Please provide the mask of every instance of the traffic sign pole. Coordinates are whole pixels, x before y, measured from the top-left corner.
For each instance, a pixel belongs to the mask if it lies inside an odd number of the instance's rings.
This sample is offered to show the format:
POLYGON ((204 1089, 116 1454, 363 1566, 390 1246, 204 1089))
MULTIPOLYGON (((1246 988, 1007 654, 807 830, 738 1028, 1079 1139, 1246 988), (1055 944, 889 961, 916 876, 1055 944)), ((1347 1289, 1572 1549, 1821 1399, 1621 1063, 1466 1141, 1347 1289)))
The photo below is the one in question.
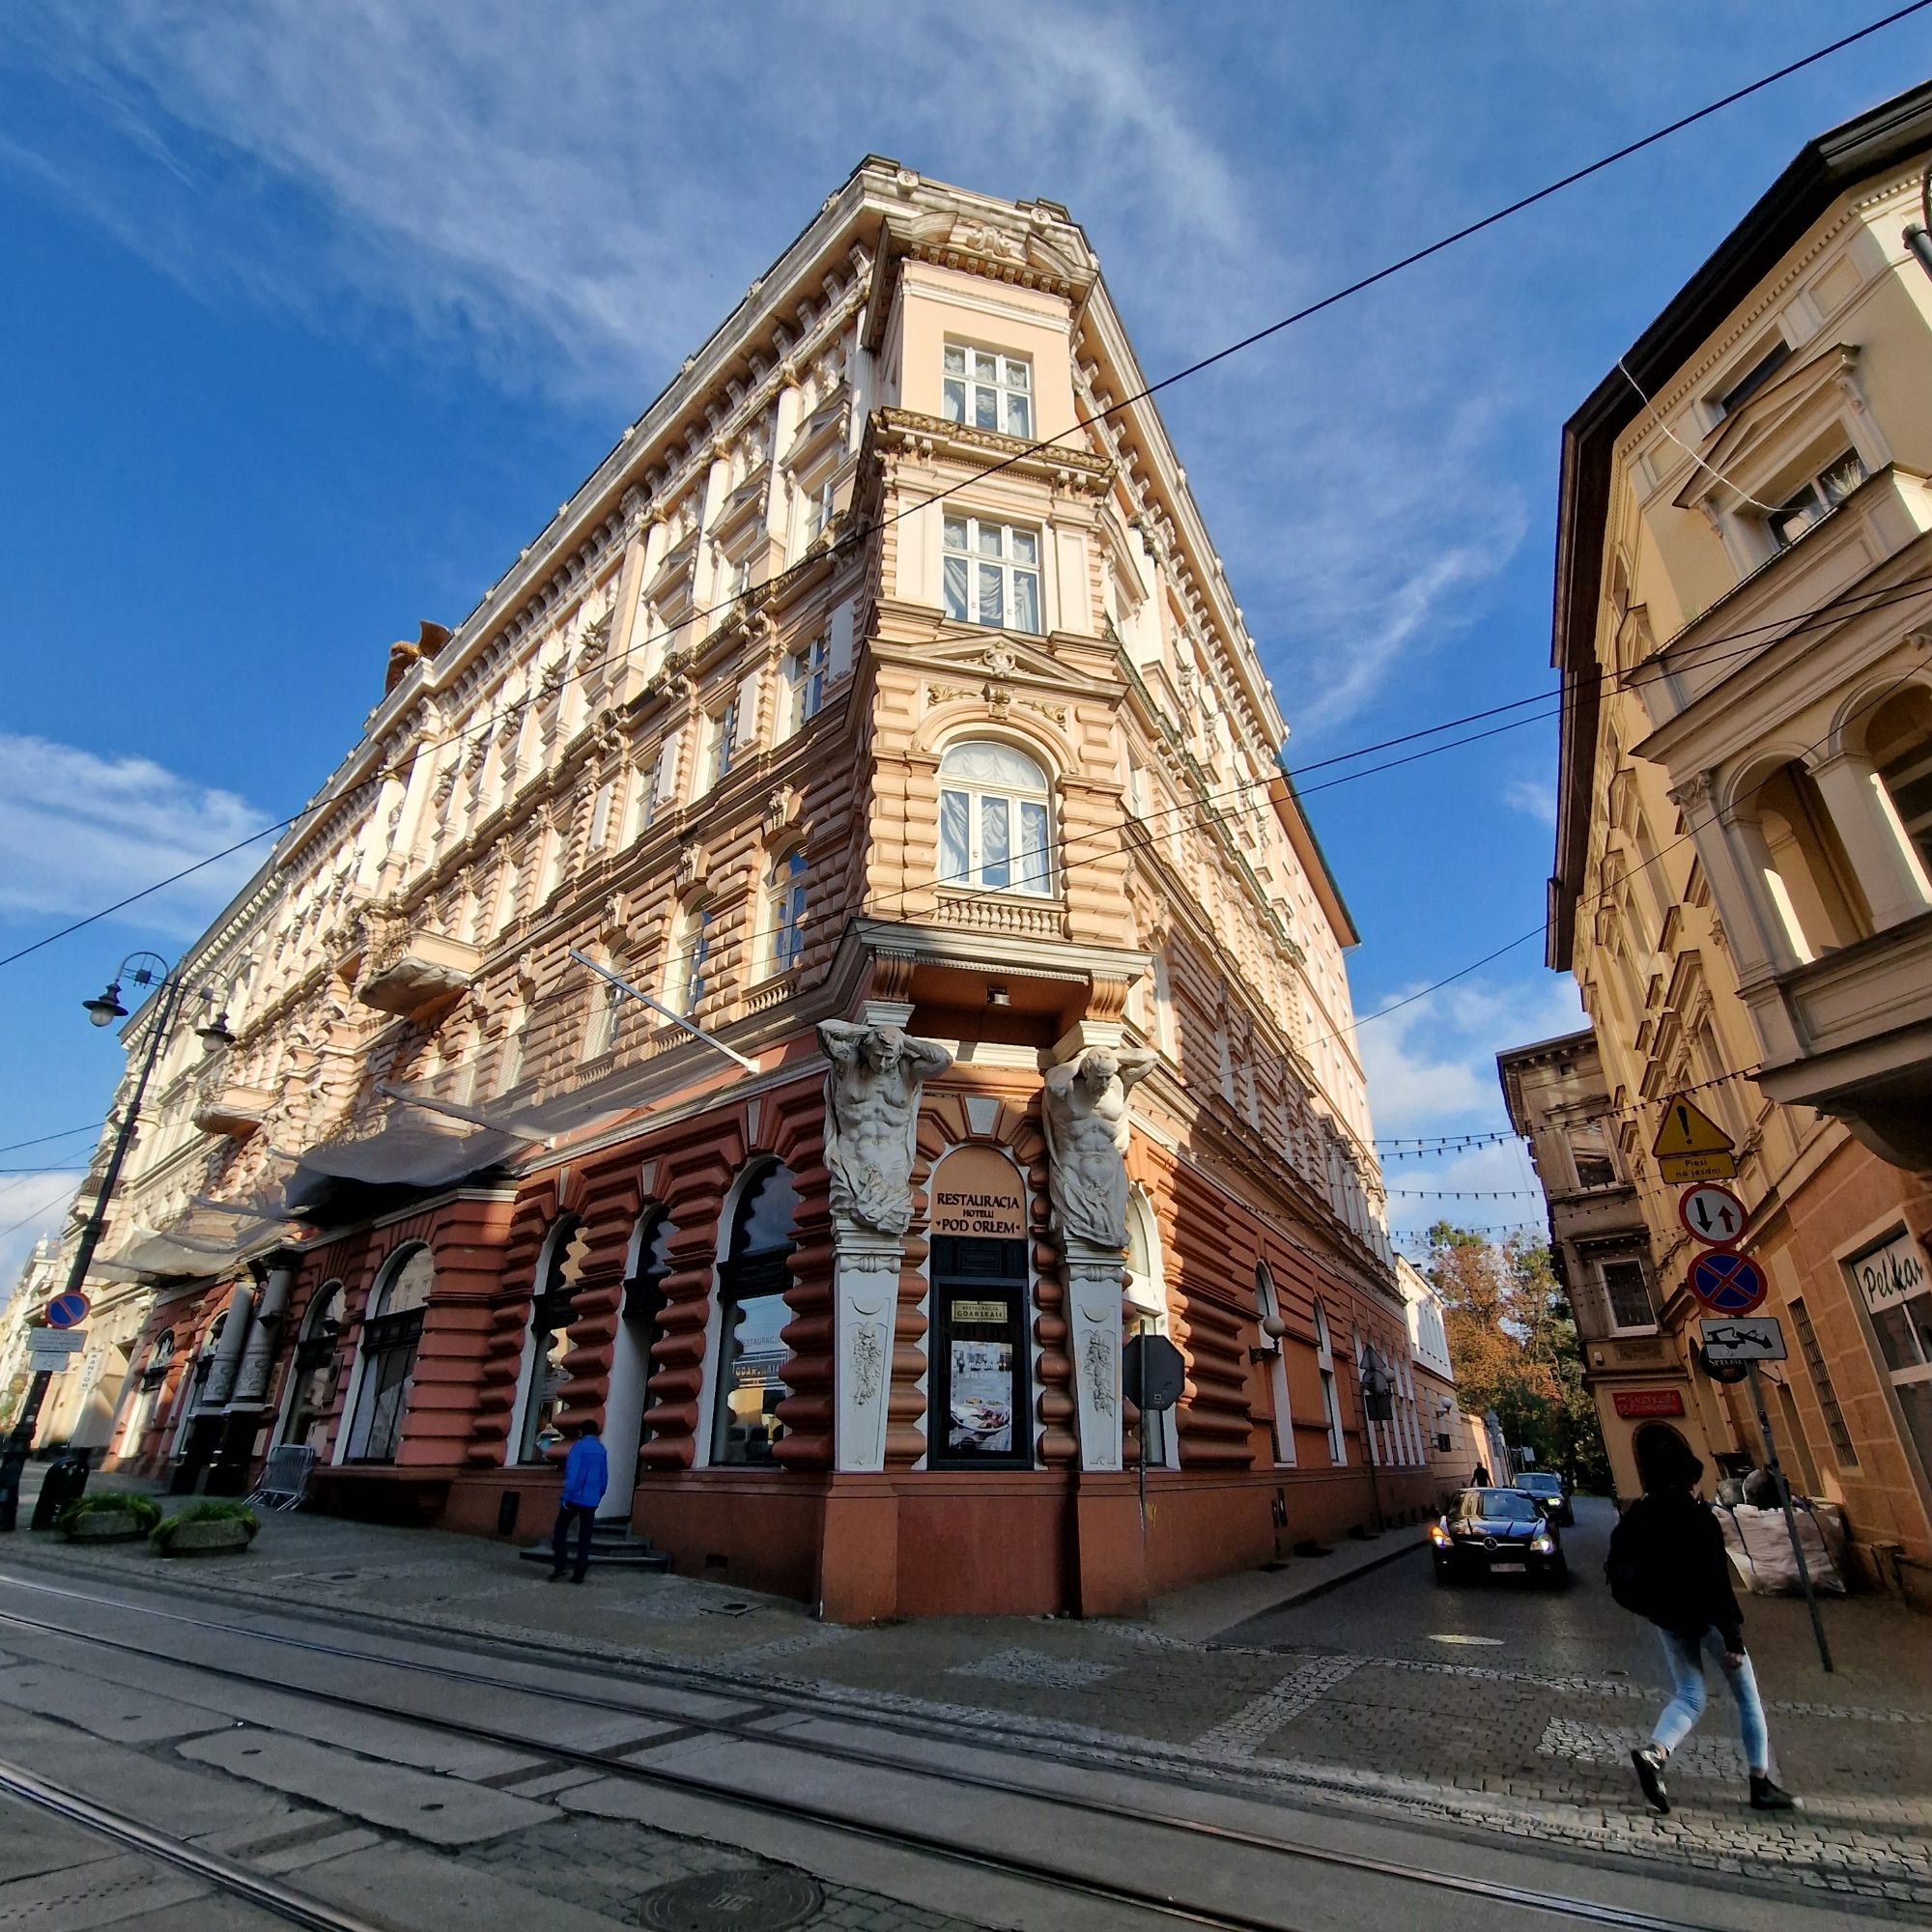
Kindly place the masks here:
POLYGON ((1747 1362, 1747 1378, 1765 1449, 1767 1464, 1780 1501, 1800 1580, 1824 1671, 1833 1674, 1834 1667, 1802 1544, 1788 1484, 1778 1461, 1756 1361, 1747 1362))

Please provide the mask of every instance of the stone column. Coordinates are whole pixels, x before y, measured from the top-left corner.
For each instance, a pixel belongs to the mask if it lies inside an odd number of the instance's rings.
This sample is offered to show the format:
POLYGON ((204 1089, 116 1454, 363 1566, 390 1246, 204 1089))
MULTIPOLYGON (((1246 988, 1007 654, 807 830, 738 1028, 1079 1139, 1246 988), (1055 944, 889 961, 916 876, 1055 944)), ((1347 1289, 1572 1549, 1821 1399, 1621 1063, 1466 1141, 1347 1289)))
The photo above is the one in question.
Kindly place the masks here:
POLYGON ((889 1400, 903 1241, 900 1236, 881 1233, 841 1215, 835 1217, 835 1469, 841 1473, 877 1473, 884 1469, 889 1400))
POLYGON ((250 1330, 254 1300, 253 1290, 238 1284, 230 1297, 225 1312, 226 1318, 197 1406, 204 1411, 226 1406, 235 1389, 240 1362, 250 1330))
POLYGON ((262 1264, 266 1271, 261 1298, 243 1347, 230 1403, 240 1409, 265 1406, 282 1323, 297 1272, 297 1257, 284 1253, 274 1253, 262 1264))
POLYGON ((1066 1266, 1071 1352, 1074 1363, 1081 1469, 1087 1472, 1116 1472, 1123 1468, 1121 1381, 1123 1250, 1111 1251, 1070 1235, 1062 1239, 1066 1266))
POLYGON ((1932 909, 1932 886, 1900 822, 1889 793, 1869 758, 1846 751, 1808 767, 1868 905, 1875 929, 1881 930, 1932 909))

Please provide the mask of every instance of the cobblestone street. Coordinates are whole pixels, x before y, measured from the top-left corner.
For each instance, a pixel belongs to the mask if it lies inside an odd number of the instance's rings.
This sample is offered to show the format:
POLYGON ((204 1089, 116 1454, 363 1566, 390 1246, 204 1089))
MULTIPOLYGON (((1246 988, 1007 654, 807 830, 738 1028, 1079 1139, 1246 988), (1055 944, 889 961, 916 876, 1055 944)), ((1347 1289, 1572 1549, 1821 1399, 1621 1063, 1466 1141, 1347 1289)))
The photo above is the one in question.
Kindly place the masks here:
MULTIPOLYGON (((1201 1785, 1294 1794, 1295 1799, 1566 1846, 1586 1857, 1626 1856, 1932 1907, 1932 1680, 1921 1623, 1894 1605, 1867 1598, 1826 1602, 1837 1671, 1822 1673, 1800 1603, 1747 1598, 1747 1626, 1783 1776, 1806 1801, 1802 1814, 1768 1822, 1746 1809, 1732 1714, 1720 1695, 1672 1769, 1677 1811, 1658 1820, 1638 1803, 1627 1761, 1662 1701, 1654 1634, 1612 1605, 1600 1577, 1610 1506, 1584 1498, 1568 1541, 1576 1582, 1561 1594, 1497 1581, 1446 1589, 1434 1584, 1418 1530, 1395 1530, 1365 1554, 1383 1561, 1317 1597, 1240 1616, 1261 1578, 1228 1579, 1229 1626, 1204 1635, 1200 1592, 1190 1607, 1191 1641, 1151 1621, 945 1620, 863 1630, 814 1623, 799 1605, 694 1580, 595 1575, 585 1590, 554 1590, 500 1543, 301 1518, 270 1520, 248 1562, 160 1578, 203 1593, 574 1653, 593 1679, 601 1666, 670 1662, 724 1679, 1076 1759, 1147 1768, 1201 1785)), ((153 1563, 118 1552, 86 1555, 22 1537, 9 1552, 36 1568, 156 1582, 153 1563)), ((599 1859, 556 1854, 587 1885, 632 1881, 593 1875, 599 1859)))

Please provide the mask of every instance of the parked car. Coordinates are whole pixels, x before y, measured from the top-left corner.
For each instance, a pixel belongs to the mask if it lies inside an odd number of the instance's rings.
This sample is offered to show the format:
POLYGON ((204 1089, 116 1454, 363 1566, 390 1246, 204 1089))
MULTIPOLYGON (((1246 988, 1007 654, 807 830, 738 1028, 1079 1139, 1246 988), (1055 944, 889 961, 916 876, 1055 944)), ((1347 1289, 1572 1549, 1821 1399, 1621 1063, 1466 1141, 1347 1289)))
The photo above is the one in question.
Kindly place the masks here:
POLYGON ((1547 1514, 1551 1521, 1562 1526, 1570 1526, 1575 1522, 1570 1493, 1559 1475, 1553 1472, 1533 1471, 1517 1474, 1513 1486, 1545 1505, 1547 1514))
POLYGON ((1474 1577, 1518 1574, 1560 1587, 1567 1582, 1569 1574, 1558 1532, 1535 1498, 1516 1489, 1485 1488, 1464 1490, 1428 1531, 1435 1578, 1440 1585, 1474 1577))

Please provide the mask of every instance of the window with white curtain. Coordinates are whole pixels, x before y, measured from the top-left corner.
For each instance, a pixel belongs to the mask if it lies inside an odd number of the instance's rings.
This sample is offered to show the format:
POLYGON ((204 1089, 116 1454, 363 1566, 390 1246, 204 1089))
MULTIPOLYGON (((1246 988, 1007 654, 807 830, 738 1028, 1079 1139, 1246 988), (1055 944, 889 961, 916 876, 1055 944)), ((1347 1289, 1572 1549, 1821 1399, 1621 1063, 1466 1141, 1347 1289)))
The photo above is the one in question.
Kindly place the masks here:
POLYGON ((1027 439, 1033 438, 1030 361, 958 344, 947 344, 944 349, 943 381, 943 412, 947 420, 1027 439))
POLYGON ((766 976, 775 976, 790 971, 797 963, 803 952, 807 896, 807 862, 803 851, 796 848, 775 859, 767 875, 765 889, 766 976))
POLYGON ((958 621, 1037 635, 1041 632, 1039 557, 1040 540, 1038 531, 964 516, 946 516, 943 526, 944 602, 948 616, 958 621))
POLYGON ((784 735, 794 733, 821 708, 828 669, 828 639, 822 635, 787 655, 784 661, 784 735))
POLYGON ((1048 851, 1049 791, 1046 774, 1036 761, 1013 747, 992 741, 968 741, 953 746, 942 757, 941 772, 939 883, 1047 895, 1052 891, 1052 870, 1048 851))
POLYGON ((666 974, 664 1004, 673 1012, 688 1018, 694 1013, 708 990, 708 973, 713 913, 708 903, 686 907, 678 916, 666 974))

